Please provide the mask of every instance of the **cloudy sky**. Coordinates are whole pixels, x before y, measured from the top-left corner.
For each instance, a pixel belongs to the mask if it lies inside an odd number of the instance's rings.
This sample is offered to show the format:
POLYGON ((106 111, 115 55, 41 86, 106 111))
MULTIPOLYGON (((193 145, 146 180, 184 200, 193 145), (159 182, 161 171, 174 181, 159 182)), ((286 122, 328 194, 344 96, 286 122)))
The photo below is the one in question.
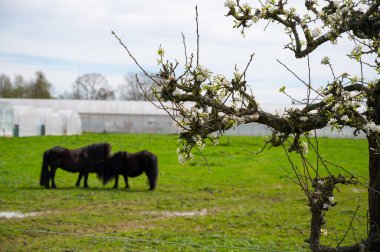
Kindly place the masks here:
MULTIPOLYGON (((258 24, 254 29, 248 30, 245 37, 241 36, 239 31, 232 28, 233 20, 224 16, 227 12, 223 1, 171 0, 160 1, 156 0, 125 1, 119 0, 14 0, 10 1, 0 0, 0 71, 13 79, 16 74, 21 74, 27 80, 33 79, 35 71, 43 71, 54 88, 54 94, 58 95, 70 90, 77 76, 86 73, 99 73, 105 76, 114 88, 123 83, 123 76, 129 73, 136 73, 138 69, 111 33, 112 29, 123 40, 143 67, 151 71, 157 70, 157 50, 161 44, 169 59, 177 59, 180 63, 184 63, 184 53, 181 32, 185 34, 188 52, 196 52, 195 8, 198 4, 200 39, 200 64, 208 68, 213 72, 232 76, 235 65, 240 69, 244 69, 251 53, 255 53, 254 60, 248 73, 248 80, 253 92, 260 103, 285 103, 289 100, 283 95, 278 93, 279 88, 284 85, 295 96, 305 94, 303 86, 275 60, 279 59, 306 80, 308 75, 307 61, 303 59, 295 60, 292 53, 283 49, 287 39, 279 25, 272 24, 264 31, 266 23, 258 24)), ((359 74, 360 70, 358 64, 348 61, 344 55, 350 52, 353 46, 351 42, 343 41, 337 46, 325 45, 317 52, 310 55, 312 84, 318 87, 325 84, 331 76, 327 68, 319 66, 321 60, 325 55, 331 58, 338 73, 350 71, 359 74)), ((297 4, 303 1, 293 0, 297 4)), ((370 76, 374 73, 364 72, 370 76)))

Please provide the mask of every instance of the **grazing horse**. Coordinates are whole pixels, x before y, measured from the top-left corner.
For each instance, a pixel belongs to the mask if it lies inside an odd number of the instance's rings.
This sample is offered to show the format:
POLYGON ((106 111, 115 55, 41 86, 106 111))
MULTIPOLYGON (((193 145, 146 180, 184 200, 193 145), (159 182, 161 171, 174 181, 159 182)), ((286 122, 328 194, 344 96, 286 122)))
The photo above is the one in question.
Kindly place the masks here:
POLYGON ((88 187, 87 181, 89 172, 93 172, 97 173, 98 178, 102 178, 106 165, 106 161, 111 155, 111 146, 107 143, 98 143, 75 149, 69 149, 58 146, 49 149, 44 152, 40 180, 40 185, 49 188, 51 179, 51 186, 56 189, 56 185, 54 180, 56 169, 59 168, 74 173, 79 172, 79 176, 75 186, 80 186, 80 181, 84 175, 84 188, 88 187))
POLYGON ((118 188, 118 179, 119 175, 123 176, 127 188, 129 188, 128 177, 136 177, 140 175, 145 172, 148 179, 149 187, 150 190, 154 190, 156 186, 158 174, 158 165, 157 158, 154 154, 147 151, 142 151, 135 153, 130 153, 121 151, 112 155, 110 159, 107 163, 107 167, 103 174, 103 184, 105 184, 111 180, 111 179, 115 178, 114 188, 118 188))

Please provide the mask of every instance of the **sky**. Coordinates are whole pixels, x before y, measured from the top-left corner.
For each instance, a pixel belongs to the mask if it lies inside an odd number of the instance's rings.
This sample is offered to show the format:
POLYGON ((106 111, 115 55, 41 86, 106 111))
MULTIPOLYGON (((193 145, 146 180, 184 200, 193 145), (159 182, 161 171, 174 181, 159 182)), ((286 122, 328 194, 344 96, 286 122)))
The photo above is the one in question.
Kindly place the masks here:
MULTIPOLYGON (((233 21, 231 17, 226 17, 227 10, 223 1, 215 0, 208 1, 192 0, 141 0, 137 1, 107 0, 14 0, 10 1, 0 0, 0 72, 13 79, 16 74, 20 74, 27 80, 34 78, 37 71, 42 71, 53 86, 53 95, 58 96, 66 91, 70 93, 72 84, 78 76, 88 73, 100 73, 106 77, 110 85, 114 88, 123 83, 125 74, 140 72, 137 67, 121 45, 111 33, 112 30, 119 36, 142 66, 149 71, 157 71, 157 51, 160 45, 165 51, 168 59, 178 61, 182 66, 185 61, 182 33, 185 37, 188 54, 196 52, 196 35, 195 6, 198 5, 200 44, 200 64, 215 73, 220 73, 231 77, 236 67, 243 71, 251 54, 256 53, 247 75, 249 86, 259 103, 290 103, 289 98, 278 92, 281 86, 286 86, 289 93, 298 98, 304 97, 306 91, 302 83, 275 60, 279 59, 303 79, 308 80, 308 64, 306 59, 295 59, 291 52, 282 48, 288 41, 280 25, 272 24, 260 23, 249 29, 243 38, 238 29, 233 29, 233 21)), ((328 44, 324 45, 317 51, 310 55, 311 75, 312 84, 317 88, 331 81, 331 73, 326 67, 319 64, 324 55, 331 58, 336 72, 360 73, 359 64, 348 60, 346 56, 353 47, 353 43, 343 39, 335 46, 328 44)), ((368 78, 375 75, 365 68, 364 73, 368 78)), ((300 5, 301 0, 288 1, 300 5)))

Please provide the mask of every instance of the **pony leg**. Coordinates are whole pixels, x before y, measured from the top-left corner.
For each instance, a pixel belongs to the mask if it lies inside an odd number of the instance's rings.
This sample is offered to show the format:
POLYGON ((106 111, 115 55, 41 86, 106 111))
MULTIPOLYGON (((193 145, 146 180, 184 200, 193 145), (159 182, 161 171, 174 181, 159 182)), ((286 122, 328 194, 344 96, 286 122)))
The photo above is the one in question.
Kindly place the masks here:
POLYGON ((43 155, 43 161, 41 167, 40 184, 42 186, 49 187, 49 164, 48 160, 50 151, 45 151, 43 155))
MULTIPOLYGON (((46 170, 44 173, 43 177, 43 181, 42 182, 44 187, 46 188, 50 188, 51 172, 51 170, 49 171, 50 170, 46 170)), ((51 169, 53 168, 49 168, 51 169)))
POLYGON ((43 186, 46 188, 50 188, 50 182, 51 178, 50 171, 47 171, 45 175, 44 173, 44 177, 43 186))
MULTIPOLYGON (((52 167, 50 173, 51 184, 52 188, 57 188, 57 186, 56 186, 54 178, 55 178, 56 167, 52 167)), ((49 186, 49 179, 48 181, 48 188, 49 186)))
POLYGON ((155 172, 149 172, 151 173, 146 173, 148 180, 149 186, 149 190, 154 190, 156 186, 157 180, 157 174, 153 173, 155 172))
POLYGON ((88 180, 88 173, 85 173, 84 176, 84 188, 88 188, 89 187, 87 182, 88 180))
POLYGON ((81 173, 80 172, 76 183, 76 187, 79 187, 80 186, 80 182, 82 178, 83 174, 81 173))
POLYGON ((125 188, 128 189, 130 188, 128 182, 128 177, 125 175, 123 175, 125 183, 125 188))
POLYGON ((115 176, 115 183, 113 188, 115 189, 118 188, 118 180, 119 176, 117 173, 115 176))

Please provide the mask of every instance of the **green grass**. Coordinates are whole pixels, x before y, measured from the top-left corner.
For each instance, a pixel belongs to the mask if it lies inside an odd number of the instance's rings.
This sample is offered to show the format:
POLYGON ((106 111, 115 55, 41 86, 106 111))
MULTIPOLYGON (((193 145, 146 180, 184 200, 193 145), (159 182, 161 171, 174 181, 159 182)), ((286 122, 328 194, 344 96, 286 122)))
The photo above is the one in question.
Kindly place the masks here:
MULTIPOLYGON (((307 251, 309 246, 304 242, 309 232, 309 214, 306 199, 301 190, 290 178, 294 176, 290 165, 282 148, 273 148, 255 156, 249 151, 257 151, 263 146, 264 138, 256 137, 223 137, 219 146, 208 146, 203 152, 209 164, 209 169, 199 154, 195 153, 195 159, 186 165, 179 165, 176 153, 177 137, 173 135, 86 134, 81 136, 11 138, 0 138, 0 211, 19 211, 25 213, 34 212, 38 215, 19 219, 0 218, 0 251, 239 251, 245 249, 257 251, 307 251), (46 189, 39 186, 39 176, 43 151, 56 145, 73 148, 104 141, 111 143, 114 152, 121 150, 136 151, 147 149, 158 156, 160 170, 157 190, 150 192, 144 175, 129 180, 131 189, 125 190, 123 180, 119 180, 119 190, 112 189, 113 181, 104 187, 93 173, 89 178, 89 189, 74 187, 78 175, 59 170, 56 174, 57 189, 46 189), (194 216, 180 216, 191 212, 194 216)), ((335 197, 339 204, 327 213, 328 236, 322 239, 325 244, 336 245, 342 238, 357 206, 361 207, 354 221, 354 232, 349 232, 343 245, 355 242, 355 238, 365 238, 366 227, 367 193, 364 187, 341 187, 335 197)), ((323 154, 327 159, 344 167, 360 177, 368 178, 367 167, 367 145, 365 140, 323 138, 318 141, 323 154)), ((336 173, 343 172, 336 168, 331 168, 336 173)))

